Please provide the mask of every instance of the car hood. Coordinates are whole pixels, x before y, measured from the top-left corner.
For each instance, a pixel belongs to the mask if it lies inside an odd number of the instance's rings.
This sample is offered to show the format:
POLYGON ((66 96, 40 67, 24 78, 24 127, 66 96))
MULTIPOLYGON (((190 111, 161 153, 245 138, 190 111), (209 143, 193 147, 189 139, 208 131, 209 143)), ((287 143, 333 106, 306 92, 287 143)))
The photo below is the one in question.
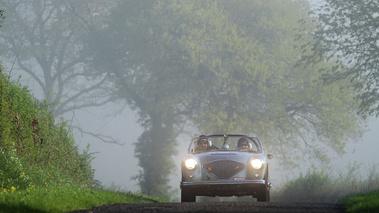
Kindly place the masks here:
POLYGON ((201 153, 196 155, 199 159, 202 165, 204 165, 206 163, 223 160, 226 160, 240 162, 245 164, 251 157, 256 156, 262 156, 262 154, 251 153, 247 152, 229 151, 221 151, 219 152, 211 152, 201 153))

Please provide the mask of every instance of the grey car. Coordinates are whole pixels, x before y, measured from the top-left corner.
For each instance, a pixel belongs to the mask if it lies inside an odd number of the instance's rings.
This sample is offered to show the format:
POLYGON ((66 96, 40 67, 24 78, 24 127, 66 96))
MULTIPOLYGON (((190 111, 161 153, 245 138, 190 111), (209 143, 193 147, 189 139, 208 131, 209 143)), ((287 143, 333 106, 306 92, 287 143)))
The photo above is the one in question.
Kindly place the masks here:
POLYGON ((274 157, 270 154, 265 155, 263 147, 258 137, 253 137, 242 135, 230 134, 232 135, 212 135, 204 136, 203 139, 194 138, 189 145, 188 152, 181 161, 182 180, 180 184, 181 190, 181 202, 196 202, 196 196, 252 196, 259 201, 269 201, 271 184, 269 181, 269 164, 268 160, 274 157), (200 145, 202 141, 206 141, 205 148, 200 145))

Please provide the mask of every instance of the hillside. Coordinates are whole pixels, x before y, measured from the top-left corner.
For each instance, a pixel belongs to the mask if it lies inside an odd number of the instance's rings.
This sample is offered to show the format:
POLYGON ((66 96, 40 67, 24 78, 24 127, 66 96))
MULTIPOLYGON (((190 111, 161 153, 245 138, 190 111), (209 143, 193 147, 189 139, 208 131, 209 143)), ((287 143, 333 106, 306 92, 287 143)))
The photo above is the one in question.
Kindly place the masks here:
POLYGON ((0 180, 1 184, 0 195, 0 212, 67 212, 79 209, 85 209, 106 204, 121 203, 167 202, 167 200, 126 192, 113 192, 106 189, 93 180, 94 172, 90 164, 93 156, 85 150, 80 154, 73 138, 68 123, 62 119, 58 123, 49 108, 49 104, 35 100, 29 90, 18 83, 9 81, 8 76, 3 73, 0 65, 0 180))
POLYGON ((0 177, 2 191, 13 189, 25 189, 31 186, 43 186, 51 184, 77 184, 90 186, 93 182, 93 172, 90 165, 91 155, 86 152, 79 153, 74 141, 69 127, 66 122, 62 120, 57 122, 49 108, 49 104, 34 99, 28 88, 23 86, 16 82, 11 82, 8 77, 3 72, 0 66, 0 177))

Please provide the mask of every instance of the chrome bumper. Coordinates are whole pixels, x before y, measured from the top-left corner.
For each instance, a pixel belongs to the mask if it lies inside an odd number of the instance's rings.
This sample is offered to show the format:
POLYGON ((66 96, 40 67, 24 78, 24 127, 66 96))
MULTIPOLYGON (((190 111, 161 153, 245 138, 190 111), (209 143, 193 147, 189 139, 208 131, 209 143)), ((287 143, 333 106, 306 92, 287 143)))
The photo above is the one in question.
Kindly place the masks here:
POLYGON ((254 180, 236 181, 229 180, 227 181, 197 181, 191 182, 185 181, 187 182, 181 182, 181 186, 199 186, 216 185, 254 185, 263 185, 265 184, 265 180, 254 180))
POLYGON ((243 181, 212 181, 190 182, 181 182, 181 190, 186 190, 187 194, 189 192, 197 196, 238 196, 255 195, 260 192, 267 189, 265 180, 247 180, 243 181))

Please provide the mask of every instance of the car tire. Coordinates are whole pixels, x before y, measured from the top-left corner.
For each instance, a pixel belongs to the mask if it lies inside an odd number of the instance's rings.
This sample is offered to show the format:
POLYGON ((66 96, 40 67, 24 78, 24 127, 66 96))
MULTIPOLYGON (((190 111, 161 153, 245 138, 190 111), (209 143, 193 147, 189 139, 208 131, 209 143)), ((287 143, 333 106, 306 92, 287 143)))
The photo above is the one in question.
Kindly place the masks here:
POLYGON ((265 180, 265 184, 262 188, 258 194, 257 199, 258 202, 269 202, 270 200, 270 188, 268 184, 269 180, 268 175, 268 168, 267 168, 264 180, 265 180))
POLYGON ((264 188, 258 193, 257 198, 256 196, 258 202, 268 202, 270 199, 270 191, 266 188, 264 188))
POLYGON ((187 189, 183 188, 181 190, 181 202, 196 202, 196 197, 194 193, 193 194, 192 190, 187 189))

